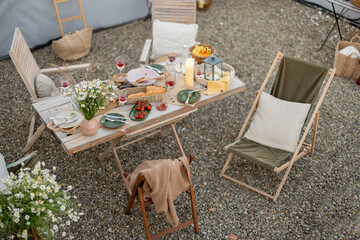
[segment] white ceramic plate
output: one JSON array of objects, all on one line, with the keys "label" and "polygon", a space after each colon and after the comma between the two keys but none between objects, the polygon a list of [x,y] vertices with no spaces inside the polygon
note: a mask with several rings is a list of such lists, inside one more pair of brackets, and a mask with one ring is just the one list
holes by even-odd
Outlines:
[{"label": "white ceramic plate", "polygon": [[[70,117],[71,118],[67,121],[71,121],[73,119],[78,119],[75,121],[67,124],[63,124],[59,126],[62,128],[71,128],[77,126],[81,123],[84,118],[82,114],[78,112],[73,110],[74,111],[67,111],[61,112],[57,115],[55,117],[57,118],[53,120],[55,125],[65,122],[65,119],[66,117]],[[72,112],[73,113],[76,115],[73,117],[71,117]]]},{"label": "white ceramic plate", "polygon": [[[147,68],[137,68],[130,70],[127,74],[127,79],[130,83],[135,82],[139,79],[144,77],[147,78],[154,77],[154,78],[159,76],[155,71]],[[153,84],[157,80],[149,80],[139,83],[139,86],[149,86]]]}]

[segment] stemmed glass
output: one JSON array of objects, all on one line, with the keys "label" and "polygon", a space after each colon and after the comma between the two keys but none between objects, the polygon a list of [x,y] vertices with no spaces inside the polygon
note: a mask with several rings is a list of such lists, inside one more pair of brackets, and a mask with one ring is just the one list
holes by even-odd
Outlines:
[{"label": "stemmed glass", "polygon": [[[200,64],[196,63],[195,66],[195,75],[198,77],[204,77],[202,76],[203,74],[203,66],[204,68],[203,64]],[[203,88],[203,86],[201,84],[200,85],[196,79],[195,78],[194,87],[197,89]]]},{"label": "stemmed glass", "polygon": [[176,54],[174,53],[169,53],[168,56],[168,58],[166,62],[167,64],[167,71],[169,72],[169,76],[167,78],[165,82],[166,86],[172,88],[175,86],[176,82],[176,75],[175,66]]},{"label": "stemmed glass", "polygon": [[174,65],[175,63],[176,58],[176,54],[174,53],[169,53],[168,56],[168,60],[167,61],[169,62],[166,62],[170,65]]},{"label": "stemmed glass", "polygon": [[69,87],[69,81],[68,77],[63,75],[64,76],[60,76],[59,79],[61,87],[61,90],[62,88],[64,94],[66,94],[66,92]]},{"label": "stemmed glass", "polygon": [[121,71],[122,71],[125,65],[124,64],[124,60],[120,57],[116,57],[115,59],[117,67],[121,73]]},{"label": "stemmed glass", "polygon": [[124,106],[127,101],[127,91],[119,91],[118,94],[118,101],[121,106],[121,112],[124,113],[125,113],[124,108]]}]

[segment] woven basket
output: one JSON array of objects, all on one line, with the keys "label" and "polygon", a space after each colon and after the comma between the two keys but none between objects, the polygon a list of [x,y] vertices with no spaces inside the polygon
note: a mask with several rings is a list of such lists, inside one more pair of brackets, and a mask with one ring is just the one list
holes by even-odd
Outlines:
[{"label": "woven basket", "polygon": [[199,56],[192,53],[192,52],[196,45],[197,46],[202,46],[207,47],[211,49],[211,55],[215,54],[216,53],[216,49],[212,46],[208,44],[199,44],[195,45],[189,48],[190,55],[196,60],[198,64],[201,64],[203,61],[204,60],[210,56],[205,57],[203,56]]},{"label": "woven basket", "polygon": [[360,0],[350,0],[352,4],[353,4],[358,7],[360,7]]},{"label": "woven basket", "polygon": [[[235,77],[235,70],[232,66],[228,64],[223,62],[222,65],[223,63],[223,71],[229,71],[230,73],[230,79],[229,83],[231,83],[231,82]],[[209,80],[199,77],[195,75],[195,77],[196,81],[205,86],[207,86]]]},{"label": "woven basket", "polygon": [[357,35],[352,38],[350,42],[348,41],[339,41],[338,46],[337,44],[335,55],[334,68],[336,69],[336,73],[334,73],[338,76],[349,78],[357,79],[360,75],[360,67],[359,58],[351,58],[350,56],[346,56],[338,52],[340,50],[346,47],[351,46],[355,47],[356,49],[360,51],[360,43],[353,42],[354,38],[359,38],[360,40],[360,35]]},{"label": "woven basket", "polygon": [[61,59],[65,61],[72,61],[77,60],[89,54],[91,46],[92,32],[92,28],[90,27],[85,28],[85,29],[73,32],[67,34],[59,40],[54,40],[52,43],[52,47],[56,55]]},{"label": "woven basket", "polygon": [[[162,101],[166,96],[166,91],[165,93],[156,95],[144,96],[145,97],[128,98],[126,103],[133,104],[138,102],[139,101],[144,101],[153,102]],[[146,87],[134,87],[132,88],[128,88],[118,91],[118,94],[120,97],[122,92],[127,92],[127,96],[128,95],[140,92],[146,92]]]}]

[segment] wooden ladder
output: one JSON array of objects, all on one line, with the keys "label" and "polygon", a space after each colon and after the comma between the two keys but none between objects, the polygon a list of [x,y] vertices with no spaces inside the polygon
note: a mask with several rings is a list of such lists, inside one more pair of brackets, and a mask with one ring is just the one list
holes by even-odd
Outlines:
[{"label": "wooden ladder", "polygon": [[82,18],[83,23],[84,27],[85,29],[86,27],[86,23],[82,6],[81,0],[78,0],[78,2],[80,10],[81,13],[78,15],[62,19],[60,17],[58,8],[57,4],[59,3],[71,1],[72,0],[53,0],[54,5],[57,16],[57,18],[58,22],[62,37],[64,37],[63,26],[62,28],[62,23],[68,21],[80,18]]}]

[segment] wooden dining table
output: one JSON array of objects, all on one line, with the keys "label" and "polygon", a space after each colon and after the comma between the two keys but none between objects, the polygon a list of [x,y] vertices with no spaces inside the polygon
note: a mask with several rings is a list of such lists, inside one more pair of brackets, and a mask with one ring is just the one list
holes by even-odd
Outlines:
[{"label": "wooden dining table", "polygon": [[[69,154],[74,154],[104,143],[109,143],[108,147],[101,153],[99,153],[98,158],[101,161],[113,150],[117,163],[123,178],[123,172],[119,158],[115,149],[129,145],[152,135],[164,132],[170,128],[174,134],[181,155],[185,156],[185,154],[175,127],[175,123],[194,112],[199,108],[206,105],[241,92],[245,91],[245,84],[239,78],[235,77],[229,84],[229,89],[225,92],[213,95],[209,95],[201,94],[199,101],[192,105],[182,104],[168,104],[166,111],[159,111],[155,106],[161,103],[152,103],[153,107],[145,121],[128,121],[127,126],[117,129],[109,129],[104,127],[100,127],[96,135],[90,136],[85,136],[79,130],[75,133],[71,134],[60,131],[52,131],[54,135],[60,143],[65,152]],[[55,97],[49,98],[32,104],[33,109],[40,117],[41,121],[47,125],[52,121],[50,118],[56,116],[65,108],[73,108],[69,98],[62,95]],[[129,112],[134,104],[127,104],[119,108],[112,109],[112,112]]]}]

